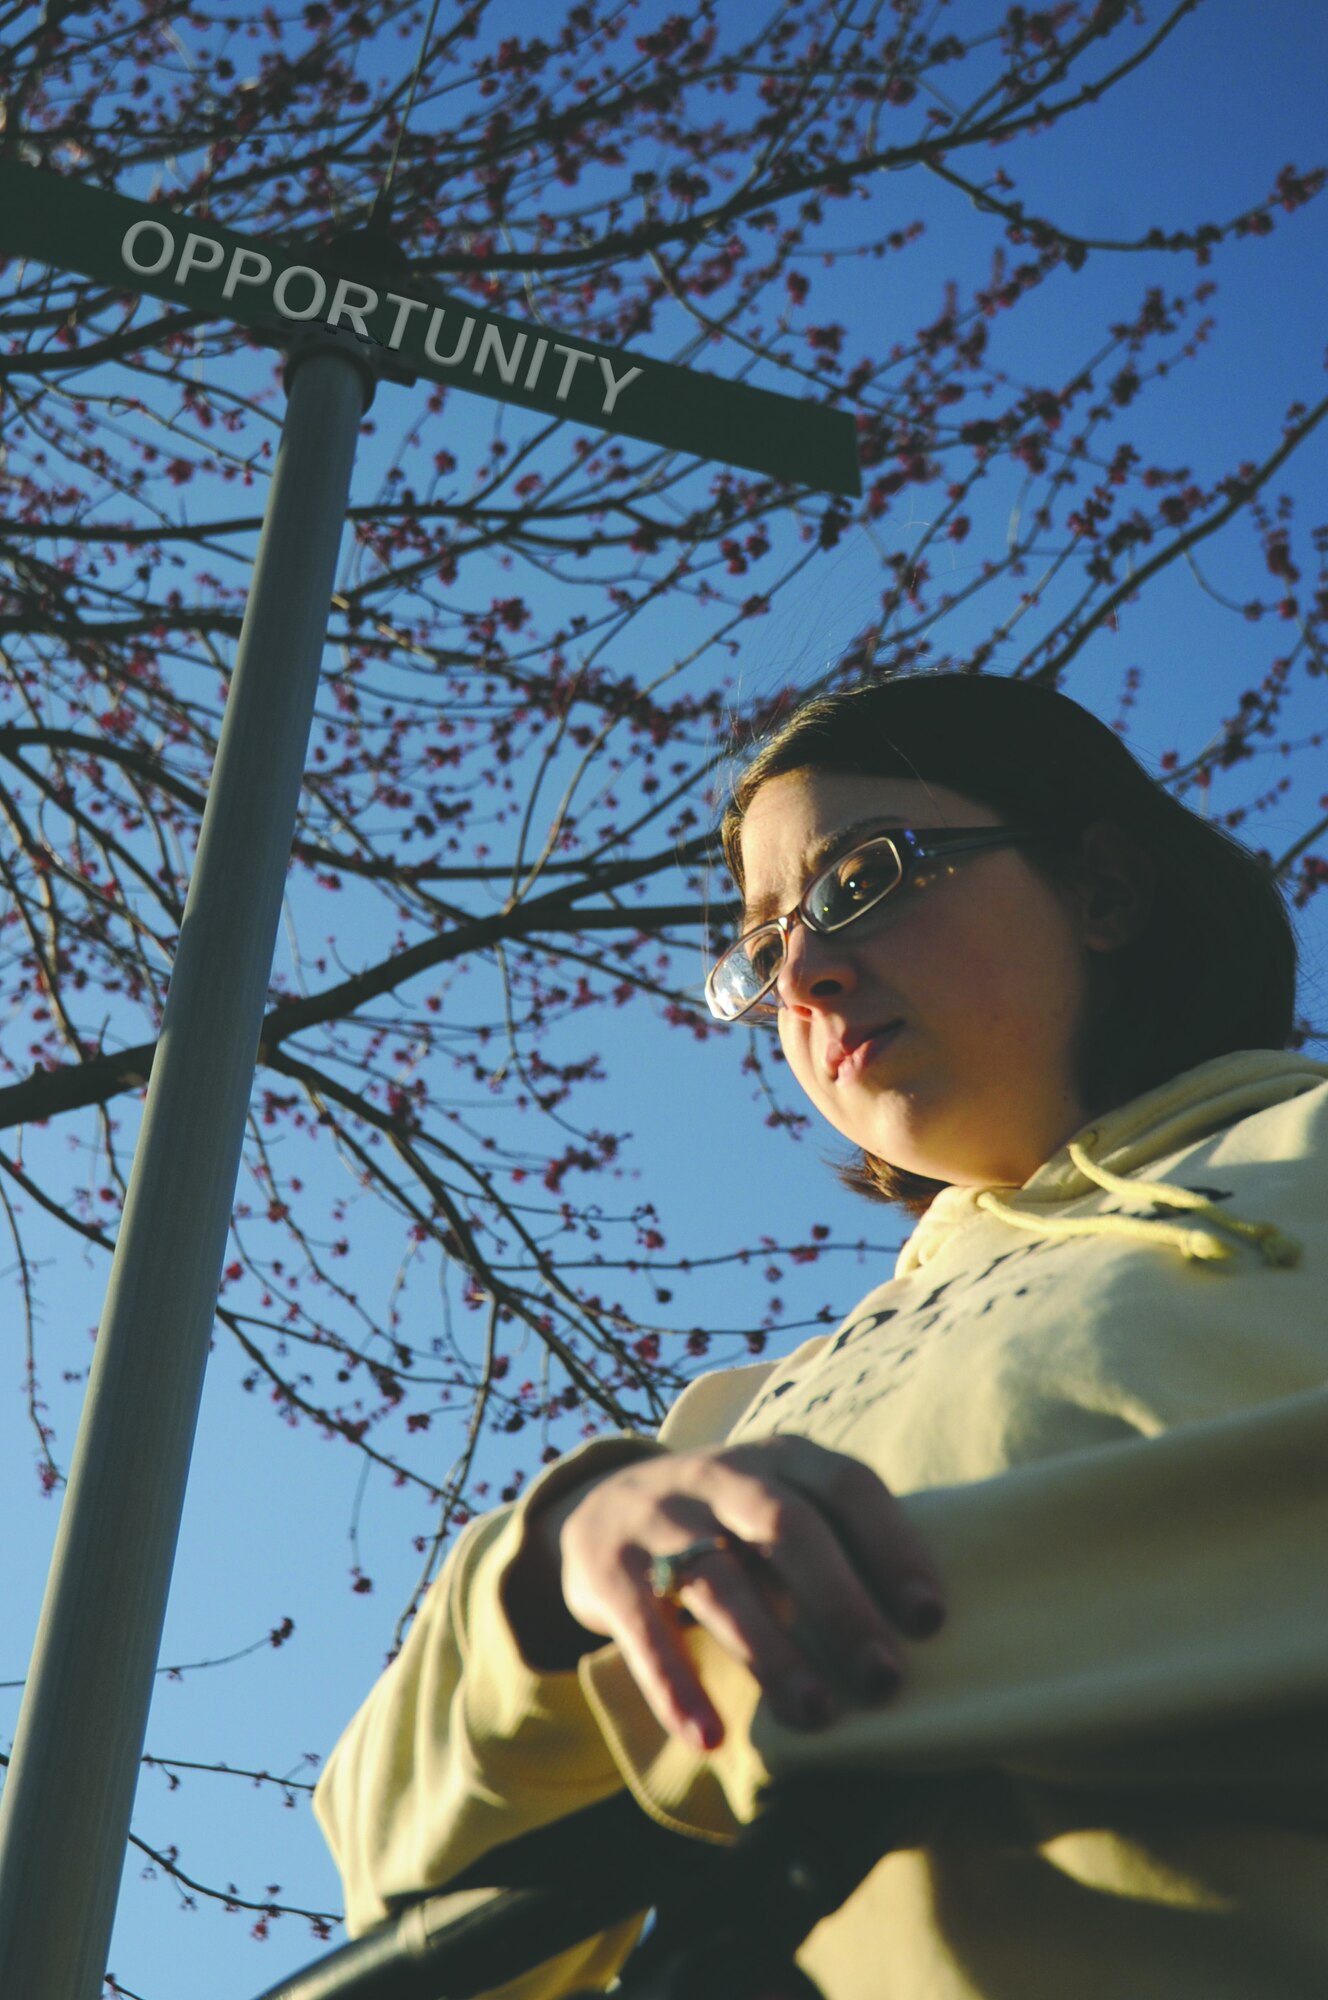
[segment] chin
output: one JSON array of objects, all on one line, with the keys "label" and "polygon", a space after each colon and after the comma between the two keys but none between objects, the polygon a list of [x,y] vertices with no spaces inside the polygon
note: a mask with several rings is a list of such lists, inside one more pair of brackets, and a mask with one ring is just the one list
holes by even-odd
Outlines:
[{"label": "chin", "polygon": [[989,1185],[1005,1180],[1005,1176],[989,1172],[981,1155],[970,1146],[947,1147],[939,1134],[923,1134],[916,1128],[901,1130],[897,1121],[891,1121],[887,1128],[879,1124],[868,1133],[851,1135],[866,1152],[900,1171],[947,1185]]},{"label": "chin", "polygon": [[866,1151],[904,1171],[935,1179],[948,1178],[941,1160],[954,1149],[947,1148],[935,1117],[915,1096],[892,1091],[888,1097],[879,1096],[861,1120],[849,1121],[857,1127],[846,1135]]}]

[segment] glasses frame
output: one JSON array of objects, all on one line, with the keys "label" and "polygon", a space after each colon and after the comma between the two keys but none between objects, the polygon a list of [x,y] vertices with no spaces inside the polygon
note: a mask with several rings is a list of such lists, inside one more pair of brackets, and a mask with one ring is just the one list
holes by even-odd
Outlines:
[{"label": "glasses frame", "polygon": [[[775,987],[786,962],[788,941],[795,924],[802,924],[815,935],[828,936],[847,929],[879,909],[903,889],[921,864],[954,854],[1000,847],[1047,837],[1035,828],[1003,826],[996,827],[924,829],[890,828],[850,846],[818,872],[807,885],[797,904],[785,914],[773,917],[738,937],[719,955],[705,981],[705,999],[713,1017],[731,1026],[759,1008],[775,1015],[783,1003],[768,1003],[765,997]],[[899,881],[875,900],[834,925],[815,919],[807,905],[826,878],[847,859],[879,844],[893,847],[900,870]],[[755,938],[770,932],[778,935],[781,946],[779,962],[769,980],[736,1014],[723,1012],[715,997],[717,979],[726,961]]]}]

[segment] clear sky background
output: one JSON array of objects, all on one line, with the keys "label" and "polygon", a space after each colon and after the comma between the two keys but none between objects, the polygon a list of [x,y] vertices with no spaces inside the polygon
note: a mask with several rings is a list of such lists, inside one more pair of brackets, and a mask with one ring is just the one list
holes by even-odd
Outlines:
[{"label": "clear sky background", "polygon": [[[146,1747],[155,1758],[248,1767],[306,1782],[380,1669],[397,1613],[419,1574],[417,1503],[362,1472],[345,1445],[287,1436],[278,1415],[238,1388],[241,1366],[223,1340],[207,1383],[162,1660],[179,1665],[236,1655],[290,1617],[290,1643],[159,1681]],[[1109,99],[1012,156],[1025,203],[1084,233],[1128,235],[1234,213],[1263,195],[1286,162],[1306,169],[1328,157],[1328,11],[1316,0],[1206,0],[1157,58]],[[766,1130],[750,1081],[739,1074],[740,1038],[694,1043],[636,1007],[593,1019],[609,1075],[604,1120],[636,1135],[621,1203],[654,1200],[673,1239],[721,1253],[767,1234],[782,1242],[818,1220],[861,1251],[785,1275],[786,1320],[804,1322],[829,1305],[837,1317],[886,1274],[905,1229],[890,1214],[844,1195],[831,1173],[832,1135],[797,1142]],[[1137,424],[1160,461],[1191,465],[1201,479],[1267,450],[1291,396],[1322,394],[1328,326],[1328,196],[1219,261],[1215,336]],[[1116,718],[1129,669],[1143,670],[1128,740],[1151,770],[1168,750],[1193,755],[1288,637],[1224,611],[1180,565],[1074,664],[1067,690],[1106,719]],[[179,1844],[181,1866],[202,1881],[324,1912],[340,1910],[339,1887],[302,1793],[209,1773],[146,1771],[140,1784],[134,1831],[151,1845]],[[248,1942],[253,1916],[224,1915],[210,1900],[183,1914],[175,1886],[148,1878],[138,1852],[130,1860],[110,1966],[142,2000],[245,2000],[321,1949],[298,1920],[284,1917],[263,1946]],[[887,315],[905,331],[932,315],[947,277],[970,277],[994,229],[961,198],[914,170],[893,180],[901,220],[927,218],[923,242],[887,268],[851,264],[836,278],[838,316],[860,327]],[[878,550],[855,531],[783,601],[779,617],[751,627],[738,668],[743,696],[819,675],[861,624],[880,587]],[[0,1680],[20,1680],[39,1606],[59,1502],[40,1498],[13,1338],[8,1397],[0,1402],[0,1507],[7,1525],[1,1574]],[[1061,379],[1066,359],[1089,359],[1106,320],[1153,281],[1173,291],[1194,284],[1193,263],[1158,259],[1123,276],[1106,255],[1049,286],[1037,310],[1009,319],[1001,360],[1015,375]],[[96,1323],[106,1272],[53,1235],[36,1241],[49,1260],[48,1319],[81,1328]],[[1294,794],[1244,831],[1276,852],[1309,822],[1308,802],[1328,792],[1328,755],[1309,751],[1293,759]],[[704,1323],[739,1330],[760,1321],[767,1293],[742,1266],[720,1265],[705,1286]],[[1238,603],[1268,586],[1249,534],[1204,545],[1202,576]],[[1306,520],[1322,519],[1327,452],[1321,438],[1298,456],[1285,481]],[[1306,924],[1302,1012],[1328,1032],[1324,920]],[[372,1224],[354,1242],[358,1281],[381,1292],[390,1286],[400,1246]],[[1014,492],[993,486],[984,517],[954,558],[958,570],[997,546]],[[1218,812],[1273,784],[1282,765],[1219,777],[1209,807]],[[1306,685],[1290,710],[1293,739],[1328,726],[1328,682]],[[51,1383],[53,1414],[67,1455],[82,1385]],[[401,424],[410,390],[382,390],[379,422]],[[349,1589],[351,1520],[372,1594]],[[0,1692],[0,1742],[9,1747],[19,1696]],[[371,496],[379,468],[366,448],[353,497]],[[449,446],[463,450],[468,418],[452,405]],[[341,955],[352,966],[370,953],[343,933]],[[440,1468],[455,1443],[435,1429]],[[956,23],[985,10],[959,0]]]}]

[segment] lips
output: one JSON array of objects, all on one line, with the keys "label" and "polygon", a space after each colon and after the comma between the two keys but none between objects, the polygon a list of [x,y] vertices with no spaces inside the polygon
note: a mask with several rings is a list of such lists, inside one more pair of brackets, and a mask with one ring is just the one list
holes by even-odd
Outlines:
[{"label": "lips", "polygon": [[846,1029],[843,1036],[827,1043],[826,1061],[832,1082],[844,1081],[860,1072],[888,1037],[892,1037],[904,1024],[899,1017],[885,1023]]}]

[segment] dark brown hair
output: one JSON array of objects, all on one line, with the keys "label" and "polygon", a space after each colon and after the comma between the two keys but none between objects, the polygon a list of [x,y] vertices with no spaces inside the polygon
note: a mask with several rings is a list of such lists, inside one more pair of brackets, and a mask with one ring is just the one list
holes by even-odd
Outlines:
[{"label": "dark brown hair", "polygon": [[[1082,836],[1095,822],[1111,822],[1152,867],[1152,892],[1147,914],[1125,946],[1092,956],[1088,1005],[1076,1044],[1076,1083],[1091,1118],[1209,1059],[1244,1048],[1286,1048],[1294,1035],[1296,943],[1280,888],[1263,861],[1218,827],[1191,812],[1148,775],[1115,732],[1070,698],[1038,682],[946,671],[877,679],[806,701],[778,725],[740,773],[720,827],[725,857],[736,884],[742,889],[741,828],[749,803],[767,780],[801,769],[919,779],[945,786],[1051,838],[1022,850],[1028,863],[1056,886],[1079,878]],[[847,1186],[921,1216],[943,1184],[865,1154],[839,1171]]]}]

